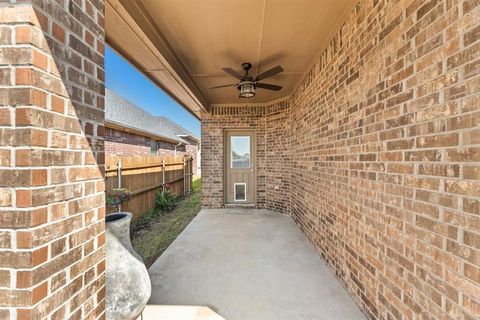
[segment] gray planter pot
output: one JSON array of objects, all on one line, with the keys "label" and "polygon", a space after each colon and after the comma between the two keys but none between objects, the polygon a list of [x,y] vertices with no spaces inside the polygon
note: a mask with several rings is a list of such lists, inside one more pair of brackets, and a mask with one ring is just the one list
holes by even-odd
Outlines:
[{"label": "gray planter pot", "polygon": [[106,216],[106,319],[111,320],[129,320],[136,319],[143,310],[151,294],[151,285],[148,273],[140,255],[134,251],[130,239],[130,222],[133,214],[126,212],[118,212]]}]

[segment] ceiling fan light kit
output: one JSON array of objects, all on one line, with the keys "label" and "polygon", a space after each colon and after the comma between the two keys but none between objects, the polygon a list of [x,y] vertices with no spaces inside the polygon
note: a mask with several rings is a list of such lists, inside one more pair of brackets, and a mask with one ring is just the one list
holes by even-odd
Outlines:
[{"label": "ceiling fan light kit", "polygon": [[248,81],[244,81],[246,82],[241,82],[238,87],[238,88],[240,91],[239,97],[242,98],[251,98],[255,96],[255,86],[254,82]]},{"label": "ceiling fan light kit", "polygon": [[263,79],[273,76],[283,71],[283,68],[280,66],[276,66],[272,68],[266,70],[254,76],[249,75],[248,72],[252,66],[250,63],[243,63],[242,67],[246,73],[243,76],[232,68],[222,68],[223,71],[240,80],[239,84],[234,84],[222,85],[209,88],[210,89],[216,89],[220,88],[236,86],[239,91],[240,91],[239,98],[251,98],[255,96],[257,87],[268,90],[278,91],[282,89],[282,87],[277,85],[265,83],[257,82]]}]

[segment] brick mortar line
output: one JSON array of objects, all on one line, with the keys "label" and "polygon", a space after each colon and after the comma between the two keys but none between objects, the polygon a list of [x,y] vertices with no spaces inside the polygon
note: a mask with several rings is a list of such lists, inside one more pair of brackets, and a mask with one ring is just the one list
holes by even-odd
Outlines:
[{"label": "brick mortar line", "polygon": [[[55,238],[49,241],[30,248],[20,248],[0,249],[0,252],[19,252],[30,253],[39,249],[46,247],[50,248],[50,247],[54,242],[64,238],[67,240],[71,236],[77,233],[85,230],[89,227],[93,226],[95,223],[101,225],[103,221],[99,220],[97,222],[93,222],[89,224],[83,225],[62,236],[61,238]],[[14,231],[36,231],[36,229],[40,229],[47,227],[51,225],[62,223],[68,220],[70,220],[67,218],[58,220],[41,225],[37,228],[23,229],[18,229]],[[69,243],[66,243],[66,251],[54,257],[56,259],[74,250],[79,248],[83,248],[84,243],[81,243],[73,247],[70,247]],[[38,265],[32,267],[26,268],[6,268],[9,269],[19,271],[32,271],[39,268],[47,263],[52,260],[48,260]],[[102,232],[90,238],[88,241],[92,240],[97,241],[97,237],[105,233],[105,229]],[[70,218],[82,216],[85,212],[70,216]],[[87,257],[97,250],[104,247],[103,245],[99,247],[86,256]],[[84,259],[82,249],[82,259],[74,262],[77,263]],[[58,272],[64,271],[66,269],[63,269]]]},{"label": "brick mortar line", "polygon": [[[32,206],[25,208],[14,206],[10,206],[0,207],[0,212],[3,211],[13,211],[11,210],[29,211],[36,210],[44,207],[53,204],[61,203],[66,201],[68,202],[73,201],[77,201],[74,199],[80,199],[78,198],[73,198],[66,200],[62,200],[54,202],[51,202],[47,204],[43,204],[36,206]],[[71,183],[64,183],[66,184],[58,185],[53,185],[50,187],[42,187],[35,189],[38,190],[43,190],[49,188],[55,188],[59,186],[62,186],[60,187],[71,185]],[[31,189],[34,187],[14,188],[10,188],[6,187],[8,188],[0,188],[1,189],[7,189],[15,191],[19,189],[33,190]],[[104,194],[104,191],[99,191],[101,192],[96,192],[89,195],[84,196],[82,197],[86,197],[96,195]],[[12,197],[17,193],[13,192],[12,192]],[[103,179],[96,179],[98,180],[93,180],[96,181],[100,181]],[[82,184],[83,186],[83,182],[79,182],[78,184]],[[17,203],[15,202],[12,199],[12,203]],[[81,213],[84,213],[88,211],[85,211]],[[100,207],[94,207],[97,208],[102,208]]]},{"label": "brick mortar line", "polygon": [[[39,301],[35,305],[27,307],[23,307],[26,308],[34,310],[38,306],[39,306],[45,301],[50,298],[50,295],[58,292],[66,288],[73,282],[77,279],[81,277],[83,278],[84,274],[79,274],[76,278],[72,279],[71,278],[69,282],[67,282],[62,286],[58,288],[45,297]],[[78,291],[78,292],[66,300],[61,304],[59,306],[56,310],[66,306],[69,308],[69,302],[82,293],[82,291]],[[105,272],[105,271],[98,275],[89,283],[89,285],[100,279],[101,279]],[[50,286],[50,282],[52,278],[64,271],[65,270],[60,270],[60,271],[54,274],[49,278],[44,280],[49,282],[49,288]],[[99,290],[103,289],[101,288],[100,288],[93,294],[97,294]],[[54,314],[54,311],[52,311],[52,312],[48,314]],[[76,264],[80,261],[75,261]],[[98,263],[94,266],[95,268],[98,264]],[[71,268],[72,265],[67,266]],[[85,287],[82,284],[82,288]],[[82,282],[83,284],[83,280],[82,278]],[[82,305],[80,305],[81,309]],[[91,252],[94,253],[95,251]]]}]

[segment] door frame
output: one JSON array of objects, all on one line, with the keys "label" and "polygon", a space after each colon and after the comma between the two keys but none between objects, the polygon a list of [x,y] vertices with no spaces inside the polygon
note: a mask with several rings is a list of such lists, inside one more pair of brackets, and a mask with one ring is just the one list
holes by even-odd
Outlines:
[{"label": "door frame", "polygon": [[[223,168],[223,205],[244,205],[251,206],[252,204],[257,208],[257,193],[258,189],[257,170],[257,136],[257,132],[255,128],[246,128],[244,127],[240,128],[223,128],[223,151],[224,155]],[[228,142],[227,135],[230,132],[246,132],[251,133],[253,138],[254,144],[251,145],[254,149],[253,165],[254,173],[253,172],[254,186],[253,199],[252,203],[243,203],[240,201],[236,203],[227,203],[227,169],[229,165],[228,157],[229,157],[227,150],[228,150],[227,145]]]}]

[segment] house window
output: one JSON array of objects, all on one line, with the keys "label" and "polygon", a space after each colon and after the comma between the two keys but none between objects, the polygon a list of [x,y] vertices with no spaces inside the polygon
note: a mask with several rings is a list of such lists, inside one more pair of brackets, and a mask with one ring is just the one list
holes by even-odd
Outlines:
[{"label": "house window", "polygon": [[158,144],[156,140],[150,140],[151,144],[151,155],[156,156],[158,151]]},{"label": "house window", "polygon": [[250,136],[231,136],[231,168],[239,169],[246,168],[250,168]]},{"label": "house window", "polygon": [[237,201],[246,201],[246,183],[234,183],[234,200]]}]

